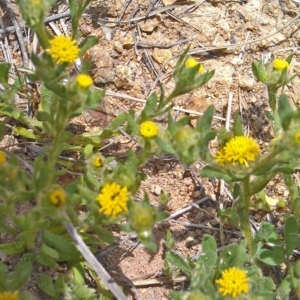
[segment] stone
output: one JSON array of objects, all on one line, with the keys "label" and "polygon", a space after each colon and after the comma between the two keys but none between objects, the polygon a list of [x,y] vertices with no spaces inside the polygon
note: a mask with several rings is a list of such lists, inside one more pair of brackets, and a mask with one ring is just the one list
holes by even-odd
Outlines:
[{"label": "stone", "polygon": [[97,45],[88,51],[84,58],[85,58],[89,59],[92,65],[91,70],[91,74],[93,78],[93,80],[96,85],[99,84],[105,84],[109,82],[112,82],[115,76],[113,68],[113,61],[109,54],[102,49],[101,45]]},{"label": "stone", "polygon": [[114,81],[114,82],[117,88],[121,88],[127,90],[127,89],[131,89],[134,84],[133,85],[132,76],[133,76],[131,68],[125,65],[118,65],[115,67],[116,77]]},{"label": "stone", "polygon": [[172,58],[172,51],[170,49],[166,49],[154,48],[152,52],[152,57],[153,55],[154,60],[160,64],[163,64],[171,58]]},{"label": "stone", "polygon": [[161,20],[161,16],[158,14],[141,22],[140,25],[141,30],[145,32],[150,33],[158,26]]},{"label": "stone", "polygon": [[116,51],[117,52],[121,54],[123,51],[123,45],[120,43],[122,42],[116,41],[114,43],[114,48]]},{"label": "stone", "polygon": [[255,82],[255,80],[249,76],[247,75],[243,75],[245,76],[241,76],[239,80],[239,85],[242,89],[246,91],[250,91],[254,88]]},{"label": "stone", "polygon": [[159,196],[161,193],[162,189],[159,185],[155,185],[154,190],[153,188],[153,193],[157,196]]},{"label": "stone", "polygon": [[126,36],[122,41],[123,48],[128,50],[129,49],[133,47],[134,43],[133,37],[131,36]]}]

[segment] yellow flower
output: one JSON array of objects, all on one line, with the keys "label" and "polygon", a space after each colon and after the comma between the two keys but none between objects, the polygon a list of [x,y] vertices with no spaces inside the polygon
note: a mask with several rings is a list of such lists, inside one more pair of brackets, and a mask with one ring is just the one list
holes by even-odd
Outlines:
[{"label": "yellow flower", "polygon": [[158,133],[158,127],[155,122],[150,121],[146,121],[140,124],[140,133],[143,137],[147,138],[151,138],[155,137]]},{"label": "yellow flower", "polygon": [[97,200],[99,203],[101,207],[98,211],[104,213],[105,215],[114,217],[121,213],[125,211],[127,211],[128,193],[127,187],[122,187],[119,185],[115,183],[109,183],[103,186],[100,194],[98,195]]},{"label": "yellow flower", "polygon": [[285,60],[278,59],[274,59],[273,64],[274,69],[278,70],[282,70],[286,68],[289,68],[289,63]]},{"label": "yellow flower", "polygon": [[216,161],[221,164],[231,163],[235,166],[235,163],[245,164],[248,168],[248,161],[255,161],[260,152],[259,146],[255,140],[250,137],[250,138],[243,136],[236,136],[226,143],[224,147],[219,150],[216,154]]},{"label": "yellow flower", "polygon": [[195,65],[199,65],[198,73],[201,74],[204,72],[204,68],[203,65],[193,58],[191,57],[189,57],[186,61],[185,65],[187,66],[185,67],[191,68],[197,66]]},{"label": "yellow flower", "polygon": [[6,160],[6,153],[5,152],[0,150],[0,166],[4,164]]},{"label": "yellow flower", "polygon": [[13,293],[9,292],[6,292],[0,293],[0,300],[18,300],[20,299],[18,295],[18,292],[17,291]]},{"label": "yellow flower", "polygon": [[93,163],[95,167],[101,167],[103,164],[102,159],[99,157],[98,157],[94,159]]},{"label": "yellow flower", "polygon": [[39,8],[42,4],[41,0],[32,0],[30,1],[32,5],[36,8],[36,7]]},{"label": "yellow flower", "polygon": [[69,63],[74,63],[77,58],[78,58],[80,49],[79,48],[74,40],[67,36],[57,36],[50,40],[50,44],[51,46],[47,51],[51,56],[54,61],[58,64]]},{"label": "yellow flower", "polygon": [[103,157],[98,155],[93,158],[93,162],[92,162],[94,167],[98,168],[103,166]]},{"label": "yellow flower", "polygon": [[300,145],[300,130],[296,130],[298,131],[294,132],[293,137],[292,137],[295,144]]},{"label": "yellow flower", "polygon": [[90,87],[93,83],[93,82],[92,78],[88,75],[84,74],[80,74],[76,77],[76,81],[78,85],[82,88],[86,88]]},{"label": "yellow flower", "polygon": [[241,269],[238,269],[234,267],[230,267],[232,268],[227,269],[222,272],[222,276],[220,279],[216,280],[216,283],[219,284],[219,293],[223,295],[224,296],[230,295],[233,299],[234,298],[242,293],[248,293],[249,291],[249,279],[245,271]]},{"label": "yellow flower", "polygon": [[49,196],[51,203],[55,205],[56,206],[60,206],[64,204],[66,199],[66,196],[63,190],[64,189],[58,188],[51,192]]}]

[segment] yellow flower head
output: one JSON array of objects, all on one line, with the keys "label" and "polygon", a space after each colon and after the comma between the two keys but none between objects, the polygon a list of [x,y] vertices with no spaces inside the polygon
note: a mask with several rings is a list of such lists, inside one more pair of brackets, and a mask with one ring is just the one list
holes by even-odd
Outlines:
[{"label": "yellow flower head", "polygon": [[4,164],[6,160],[6,153],[5,152],[0,150],[0,166]]},{"label": "yellow flower head", "polygon": [[140,124],[140,133],[143,137],[148,138],[152,138],[156,136],[157,136],[158,132],[158,128],[157,124],[151,121],[146,121]]},{"label": "yellow flower head", "polygon": [[56,206],[60,206],[64,204],[66,199],[66,196],[64,190],[60,188],[57,188],[51,192],[49,196],[51,203],[55,205]]},{"label": "yellow flower head", "polygon": [[30,3],[31,5],[32,3],[33,7],[35,7],[39,8],[42,4],[41,0],[31,0]]},{"label": "yellow flower head", "polygon": [[219,293],[223,295],[224,296],[231,296],[233,299],[242,293],[248,293],[249,291],[249,279],[245,271],[241,269],[238,269],[234,267],[230,267],[232,268],[227,269],[222,272],[222,276],[220,279],[216,280],[216,282],[219,286]]},{"label": "yellow flower head", "polygon": [[103,156],[98,154],[98,156],[96,153],[96,155],[92,157],[92,165],[97,168],[99,168],[103,166],[104,162],[104,158]]},{"label": "yellow flower head", "polygon": [[248,161],[255,161],[260,152],[259,146],[255,140],[250,137],[250,138],[243,136],[236,136],[226,143],[224,147],[219,150],[216,154],[216,161],[221,164],[231,163],[235,166],[235,163],[245,164],[248,168]]},{"label": "yellow flower head", "polygon": [[109,183],[103,186],[100,194],[98,195],[97,200],[99,203],[101,207],[98,211],[104,213],[105,215],[114,217],[121,213],[125,211],[127,211],[128,196],[128,192],[127,187],[122,187],[119,185],[115,183]]},{"label": "yellow flower head", "polygon": [[9,292],[6,292],[0,293],[0,300],[18,300],[20,299],[18,295],[18,292],[17,291],[13,293]]},{"label": "yellow flower head", "polygon": [[294,132],[292,138],[295,144],[300,145],[300,130],[296,130],[298,131]]},{"label": "yellow flower head", "polygon": [[274,59],[273,64],[274,69],[278,70],[282,70],[286,68],[289,68],[289,63],[285,60],[278,59]]},{"label": "yellow flower head", "polygon": [[186,61],[185,65],[187,66],[185,67],[191,68],[197,66],[195,65],[199,65],[198,73],[201,74],[204,72],[204,68],[203,65],[193,58],[191,57],[189,57]]},{"label": "yellow flower head", "polygon": [[50,44],[51,46],[47,51],[51,56],[54,61],[58,64],[69,63],[74,63],[77,58],[78,58],[80,50],[76,43],[76,41],[72,40],[71,37],[65,36],[57,36],[50,40]]},{"label": "yellow flower head", "polygon": [[88,75],[84,74],[80,74],[76,77],[76,81],[78,85],[82,88],[86,88],[90,87],[93,83],[93,82],[92,78]]}]

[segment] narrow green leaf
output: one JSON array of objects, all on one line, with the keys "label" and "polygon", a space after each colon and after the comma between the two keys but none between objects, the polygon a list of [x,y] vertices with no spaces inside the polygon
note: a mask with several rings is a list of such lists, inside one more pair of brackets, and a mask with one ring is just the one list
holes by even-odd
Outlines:
[{"label": "narrow green leaf", "polygon": [[274,117],[272,112],[270,111],[264,110],[264,113],[267,119],[272,122],[273,120],[274,122]]},{"label": "narrow green leaf", "polygon": [[7,116],[12,117],[13,109],[14,108],[10,105],[8,105],[4,103],[0,103],[0,114],[6,115]]},{"label": "narrow green leaf", "polygon": [[295,77],[299,76],[300,72],[297,72],[297,73],[291,76],[284,82],[285,84],[286,85],[292,81],[295,79],[293,78],[297,78]]},{"label": "narrow green leaf", "polygon": [[58,259],[59,257],[59,255],[57,251],[52,248],[51,248],[44,243],[42,243],[40,250],[40,252],[51,257],[55,259]]},{"label": "narrow green leaf", "polygon": [[89,36],[85,38],[83,42],[79,45],[80,50],[80,54],[79,55],[81,56],[88,50],[94,46],[97,45],[97,44],[99,40],[97,37],[93,36]]},{"label": "narrow green leaf", "polygon": [[49,113],[51,110],[53,95],[53,94],[50,90],[45,87],[45,85],[42,85],[41,90],[41,106],[42,110]]},{"label": "narrow green leaf", "polygon": [[284,252],[282,246],[273,246],[271,250],[269,249],[259,249],[256,254],[259,259],[263,262],[267,264],[275,266],[279,265],[284,262]]},{"label": "narrow green leaf", "polygon": [[126,121],[127,117],[127,113],[120,113],[110,124],[106,129],[109,130],[114,130],[118,128],[120,126]]},{"label": "narrow green leaf", "polygon": [[76,34],[78,26],[79,18],[78,9],[78,1],[74,0],[69,0],[69,5],[71,18],[72,30],[74,33],[75,34]]},{"label": "narrow green leaf", "polygon": [[71,261],[68,263],[71,270],[73,274],[75,281],[81,286],[83,286],[85,282],[85,274],[84,263],[80,261],[76,260],[77,261]]},{"label": "narrow green leaf", "polygon": [[293,54],[291,54],[285,59],[290,65],[293,58]]},{"label": "narrow green leaf", "polygon": [[281,94],[279,97],[278,104],[278,112],[281,119],[282,124],[285,130],[287,130],[291,120],[291,115],[293,114],[293,110],[286,95],[285,94]]},{"label": "narrow green leaf", "polygon": [[166,255],[166,260],[167,258],[168,262],[177,267],[181,270],[185,272],[189,277],[191,273],[191,269],[190,267],[187,263],[180,255],[173,251],[168,251]]},{"label": "narrow green leaf", "polygon": [[180,71],[180,70],[182,67],[183,61],[187,59],[187,54],[190,48],[190,45],[189,45],[186,50],[182,53],[178,60],[176,64],[175,69],[173,74],[175,78],[176,78],[176,77]]},{"label": "narrow green leaf", "polygon": [[62,235],[58,235],[48,232],[50,231],[44,231],[43,237],[43,241],[49,246],[53,247],[57,250],[68,253],[72,253],[77,252],[77,250],[75,246],[70,242],[70,239],[67,239],[61,236]]},{"label": "narrow green leaf", "polygon": [[233,135],[236,136],[242,136],[244,135],[242,127],[242,121],[240,115],[237,113],[235,113],[234,117],[233,130],[232,128],[233,132]]},{"label": "narrow green leaf", "polygon": [[142,120],[140,121],[146,121],[148,120],[148,116],[155,110],[158,100],[158,98],[156,92],[153,92],[147,99],[145,106],[142,112],[143,116]]},{"label": "narrow green leaf", "polygon": [[47,255],[43,253],[41,253],[36,257],[36,261],[40,264],[44,266],[53,268],[57,267],[57,263],[54,260],[54,259]]},{"label": "narrow green leaf", "polygon": [[20,241],[16,242],[0,244],[0,250],[6,254],[11,255],[19,254],[25,251],[25,245],[23,241]]},{"label": "narrow green leaf", "polygon": [[223,270],[233,266],[237,266],[236,263],[236,257],[238,249],[238,245],[236,244],[230,244],[223,249],[219,255],[218,261],[220,266],[220,269]]},{"label": "narrow green leaf", "polygon": [[293,253],[292,252],[297,245],[296,240],[299,240],[299,227],[296,218],[293,216],[289,216],[286,221],[285,223],[284,230],[285,250],[287,256],[289,256]]},{"label": "narrow green leaf", "polygon": [[84,149],[84,154],[87,156],[91,155],[93,152],[94,146],[91,144],[87,144]]},{"label": "narrow green leaf", "polygon": [[21,127],[14,127],[14,131],[21,136],[29,139],[37,140],[41,140],[40,137],[39,137],[36,135],[31,131],[26,129],[27,128]]},{"label": "narrow green leaf", "polygon": [[168,143],[164,142],[160,137],[156,136],[154,139],[158,146],[164,151],[168,153],[176,155],[175,154],[177,153],[175,149]]},{"label": "narrow green leaf", "polygon": [[259,81],[264,82],[262,83],[267,83],[268,78],[268,74],[267,74],[261,61],[257,62],[258,61],[253,61],[252,64],[252,71],[254,75],[257,79]]},{"label": "narrow green leaf", "polygon": [[210,105],[205,111],[202,117],[198,119],[197,124],[197,129],[200,129],[202,133],[202,136],[206,134],[211,128],[211,125],[214,113],[214,109],[215,109],[213,105]]},{"label": "narrow green leaf", "polygon": [[289,200],[294,213],[296,217],[296,218],[300,219],[300,198],[299,191],[298,187],[293,180],[292,176],[290,175],[284,175],[284,179],[285,183],[288,188],[290,196]]},{"label": "narrow green leaf", "polygon": [[65,280],[64,275],[60,274],[58,278],[56,280],[54,284],[55,290],[58,293],[65,293],[70,291],[70,289],[66,283],[65,284],[64,278]]},{"label": "narrow green leaf", "polygon": [[281,71],[281,74],[277,82],[278,86],[282,86],[286,84],[287,75],[288,71],[287,67],[285,68]]},{"label": "narrow green leaf", "polygon": [[42,291],[48,295],[53,296],[51,297],[56,297],[56,292],[52,280],[46,273],[42,273],[39,278],[38,281],[38,286]]},{"label": "narrow green leaf", "polygon": [[139,126],[134,119],[129,113],[127,116],[127,120],[128,126],[131,130],[131,134],[136,135],[138,134],[139,130]]},{"label": "narrow green leaf", "polygon": [[6,63],[0,63],[0,83],[5,84],[3,85],[8,84],[8,79],[9,71],[11,66],[10,64],[5,62]]},{"label": "narrow green leaf", "polygon": [[233,181],[233,179],[231,175],[224,171],[222,171],[218,168],[210,166],[207,166],[203,168],[200,173],[201,176],[209,178],[216,178],[226,180],[224,181],[229,182]]},{"label": "narrow green leaf", "polygon": [[31,254],[24,254],[23,256],[16,266],[14,271],[5,275],[5,283],[7,287],[6,288],[10,290],[19,290],[28,280],[31,275],[33,267],[33,262],[34,256]]},{"label": "narrow green leaf", "polygon": [[291,279],[289,275],[283,279],[279,285],[279,286],[276,291],[277,299],[290,299],[290,297],[289,296],[292,289],[291,283]]},{"label": "narrow green leaf", "polygon": [[217,248],[217,245],[215,240],[214,237],[213,237],[209,235],[205,235],[202,242],[202,251],[205,253],[212,252],[216,252]]}]

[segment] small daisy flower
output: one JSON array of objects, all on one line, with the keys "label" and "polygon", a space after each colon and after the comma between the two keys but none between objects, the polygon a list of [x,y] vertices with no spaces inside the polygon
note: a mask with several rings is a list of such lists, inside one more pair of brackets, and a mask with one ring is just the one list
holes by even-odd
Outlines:
[{"label": "small daisy flower", "polygon": [[286,68],[289,68],[289,64],[286,60],[278,59],[274,59],[273,64],[274,69],[278,70],[282,70]]},{"label": "small daisy flower", "polygon": [[249,166],[248,162],[253,161],[257,158],[260,153],[260,149],[258,144],[254,139],[243,136],[236,136],[227,142],[224,147],[217,152],[215,156],[217,162],[221,164],[232,163],[234,166],[236,163],[245,164],[247,168]]},{"label": "small daisy flower", "polygon": [[57,188],[51,192],[49,196],[50,202],[56,206],[60,206],[64,204],[66,199],[66,197],[65,193],[62,188]]},{"label": "small daisy flower", "polygon": [[186,61],[185,65],[187,66],[185,67],[191,68],[197,66],[195,65],[199,65],[198,73],[201,74],[204,72],[204,68],[203,65],[193,58],[191,57],[189,57]]},{"label": "small daisy flower", "polygon": [[230,268],[225,270],[224,270],[220,279],[216,280],[216,282],[219,286],[219,293],[224,296],[230,296],[234,298],[243,293],[248,293],[249,291],[249,279],[245,271],[244,270],[233,267]]},{"label": "small daisy flower", "polygon": [[32,0],[30,1],[33,6],[39,8],[40,8],[41,4],[42,6],[41,0]]},{"label": "small daisy flower", "polygon": [[118,215],[123,212],[128,210],[127,206],[128,200],[128,192],[127,187],[123,187],[115,183],[107,183],[101,190],[101,191],[96,200],[97,200],[101,207],[99,211],[108,216],[116,217]]},{"label": "small daisy flower", "polygon": [[293,132],[292,137],[293,142],[298,145],[300,145],[300,130],[295,130],[297,131]]},{"label": "small daisy flower", "polygon": [[93,155],[89,160],[90,165],[94,168],[99,168],[103,166],[104,164],[104,162],[105,158],[99,153],[97,153]]},{"label": "small daisy flower", "polygon": [[57,36],[50,40],[50,44],[51,46],[47,51],[51,56],[54,61],[58,64],[69,63],[74,63],[77,58],[78,58],[80,50],[76,43],[76,41],[72,40],[71,37],[65,36]]},{"label": "small daisy flower", "polygon": [[92,79],[89,75],[84,74],[80,74],[76,77],[76,81],[77,83],[80,87],[85,89],[89,87],[93,84],[93,80]]},{"label": "small daisy flower", "polygon": [[0,293],[0,300],[18,300],[20,299],[18,295],[18,292],[17,291],[13,293],[9,292],[5,291],[7,292]]},{"label": "small daisy flower", "polygon": [[0,150],[0,166],[4,164],[6,160],[6,153],[4,151]]},{"label": "small daisy flower", "polygon": [[98,168],[102,166],[103,164],[103,162],[101,158],[100,157],[96,157],[93,161],[93,165]]},{"label": "small daisy flower", "polygon": [[148,138],[152,138],[156,136],[157,136],[158,132],[158,128],[157,124],[151,121],[146,121],[140,124],[140,133],[143,137]]}]

